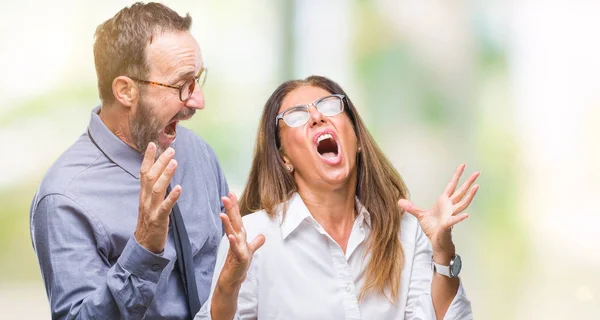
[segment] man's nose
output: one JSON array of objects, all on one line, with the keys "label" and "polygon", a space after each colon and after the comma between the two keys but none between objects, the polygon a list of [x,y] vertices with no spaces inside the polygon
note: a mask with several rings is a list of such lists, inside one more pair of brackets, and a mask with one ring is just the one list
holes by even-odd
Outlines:
[{"label": "man's nose", "polygon": [[205,99],[203,91],[201,87],[196,87],[189,98],[185,103],[186,106],[190,108],[198,109],[202,110],[205,106]]}]

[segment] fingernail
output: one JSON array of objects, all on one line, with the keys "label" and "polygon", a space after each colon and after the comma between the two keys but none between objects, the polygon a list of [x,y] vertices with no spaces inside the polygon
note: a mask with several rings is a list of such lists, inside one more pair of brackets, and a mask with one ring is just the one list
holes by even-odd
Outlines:
[{"label": "fingernail", "polygon": [[172,159],[172,161],[171,159],[168,165],[168,168],[172,169],[173,168],[176,166],[176,160]]},{"label": "fingernail", "polygon": [[174,154],[174,149],[170,147],[166,150],[167,155],[171,156],[170,155]]}]

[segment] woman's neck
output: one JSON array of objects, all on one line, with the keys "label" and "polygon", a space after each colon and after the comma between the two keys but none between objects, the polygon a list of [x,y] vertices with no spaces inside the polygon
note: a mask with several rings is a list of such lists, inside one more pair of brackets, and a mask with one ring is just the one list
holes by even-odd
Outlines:
[{"label": "woman's neck", "polygon": [[299,188],[298,192],[310,212],[315,219],[338,244],[342,249],[345,252],[352,229],[356,214],[355,207],[355,185],[332,190],[316,190],[312,188]]}]

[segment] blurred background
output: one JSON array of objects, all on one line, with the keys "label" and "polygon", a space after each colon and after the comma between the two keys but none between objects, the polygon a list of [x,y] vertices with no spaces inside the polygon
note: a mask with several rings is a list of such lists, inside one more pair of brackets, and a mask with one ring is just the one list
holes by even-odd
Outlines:
[{"label": "blurred background", "polygon": [[[468,172],[481,170],[480,190],[470,210],[471,217],[455,229],[455,242],[465,264],[461,275],[477,319],[600,319],[600,211],[596,200],[600,197],[600,26],[600,2],[581,0],[460,1],[426,0],[366,0],[229,1],[204,0],[198,1],[164,1],[181,14],[190,13],[194,20],[192,31],[202,47],[205,64],[210,70],[205,88],[207,108],[185,124],[209,142],[217,153],[233,191],[241,192],[248,173],[260,112],[268,97],[282,81],[314,74],[325,75],[343,85],[374,136],[406,180],[414,202],[423,207],[432,206],[458,164],[466,161]],[[94,28],[132,1],[1,1],[0,26],[0,169],[0,319],[41,319],[49,317],[49,307],[29,235],[29,204],[43,175],[57,157],[85,131],[91,109],[99,104],[92,51]]]}]

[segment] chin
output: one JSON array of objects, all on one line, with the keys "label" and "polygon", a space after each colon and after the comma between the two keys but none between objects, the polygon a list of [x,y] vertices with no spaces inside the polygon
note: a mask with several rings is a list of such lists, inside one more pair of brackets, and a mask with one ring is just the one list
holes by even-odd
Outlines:
[{"label": "chin", "polygon": [[347,184],[352,179],[351,171],[346,168],[339,168],[333,169],[329,168],[331,169],[326,170],[320,174],[322,180],[328,184],[334,186],[342,186]]}]

